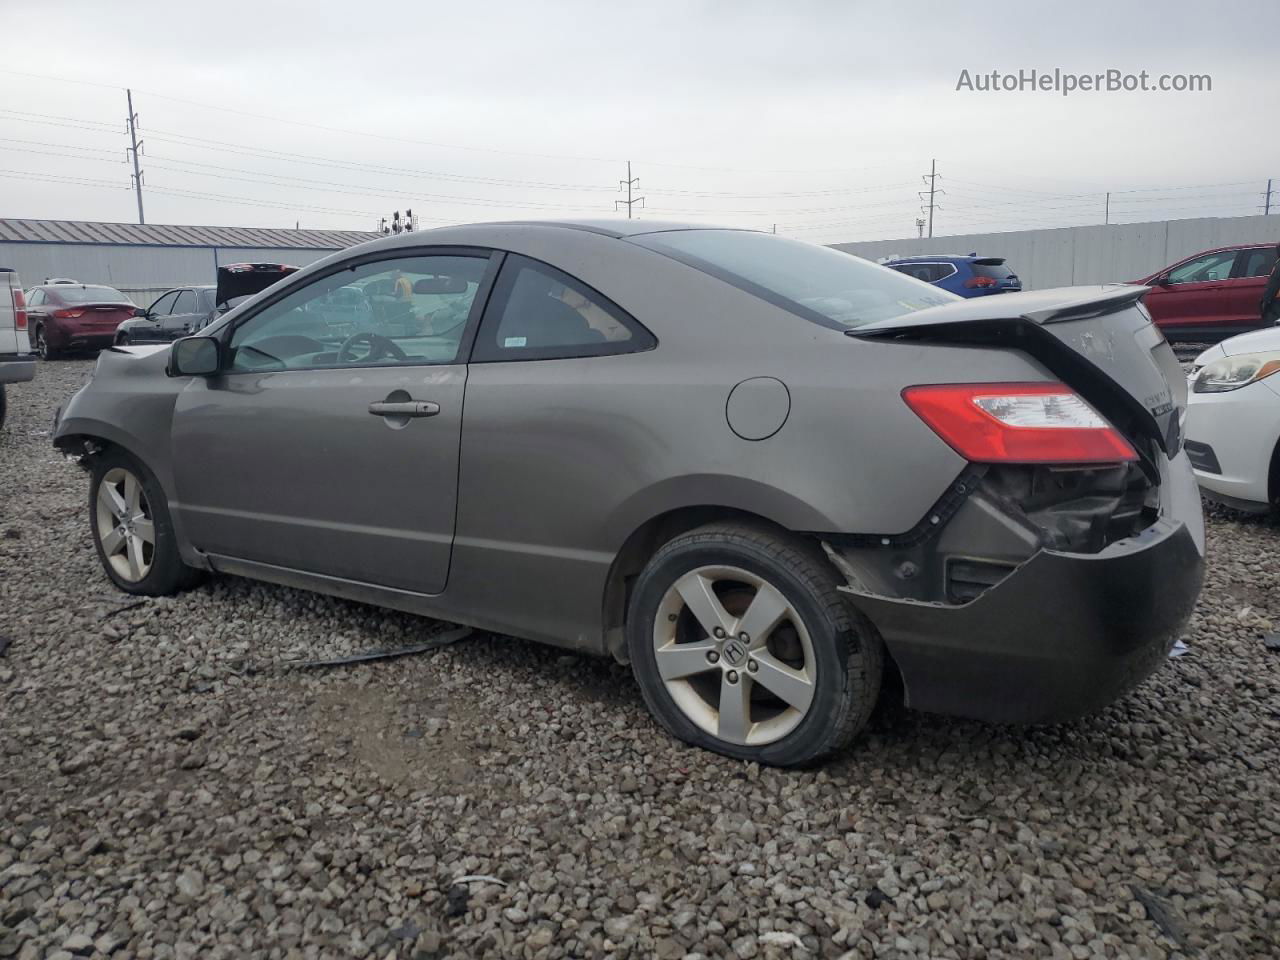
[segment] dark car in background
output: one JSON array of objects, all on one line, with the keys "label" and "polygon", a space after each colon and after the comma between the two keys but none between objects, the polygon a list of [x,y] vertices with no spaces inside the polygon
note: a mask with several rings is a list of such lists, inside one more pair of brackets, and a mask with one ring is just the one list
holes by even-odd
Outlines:
[{"label": "dark car in background", "polygon": [[973,253],[968,255],[924,255],[916,257],[895,258],[883,261],[883,265],[966,298],[1021,291],[1021,281],[1007,266],[1004,257],[981,257]]},{"label": "dark car in background", "polygon": [[232,306],[272,285],[280,279],[296,271],[298,267],[284,264],[243,263],[223,265],[217,269],[217,284],[173,288],[165,292],[144,310],[135,311],[136,315],[123,322],[116,331],[114,343],[120,345],[169,342],[201,330]]},{"label": "dark car in background", "polygon": [[101,348],[113,344],[118,325],[135,315],[135,305],[126,295],[110,286],[59,282],[33,286],[26,294],[29,341],[43,360],[53,359],[66,352]]},{"label": "dark car in background", "polygon": [[1259,328],[1263,325],[1259,305],[1269,274],[1277,260],[1275,243],[1227,246],[1197,253],[1134,282],[1151,287],[1144,300],[1147,310],[1168,339],[1197,342],[1214,342]]}]

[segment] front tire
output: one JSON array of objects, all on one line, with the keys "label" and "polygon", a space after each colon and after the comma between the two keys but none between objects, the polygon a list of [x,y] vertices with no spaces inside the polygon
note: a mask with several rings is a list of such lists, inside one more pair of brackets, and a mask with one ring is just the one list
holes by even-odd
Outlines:
[{"label": "front tire", "polygon": [[98,556],[107,575],[120,590],[131,594],[149,596],[169,595],[191,586],[200,579],[201,572],[185,565],[181,560],[164,492],[151,472],[133,457],[120,449],[110,449],[94,458],[89,496],[89,515],[91,531]]},{"label": "front tire", "polygon": [[728,523],[708,525],[670,541],[655,554],[637,579],[628,612],[627,637],[633,668],[648,708],[669,732],[686,742],[733,757],[778,766],[808,764],[847,745],[865,725],[877,700],[883,672],[883,644],[873,627],[851,608],[837,589],[838,578],[816,543],[761,525]]}]

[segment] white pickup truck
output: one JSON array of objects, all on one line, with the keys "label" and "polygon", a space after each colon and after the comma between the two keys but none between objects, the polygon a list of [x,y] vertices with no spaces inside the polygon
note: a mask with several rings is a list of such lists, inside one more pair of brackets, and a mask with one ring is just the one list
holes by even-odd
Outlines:
[{"label": "white pickup truck", "polygon": [[6,410],[5,384],[9,383],[29,381],[33,379],[35,371],[35,356],[29,349],[25,299],[18,273],[0,265],[0,427],[3,426]]}]

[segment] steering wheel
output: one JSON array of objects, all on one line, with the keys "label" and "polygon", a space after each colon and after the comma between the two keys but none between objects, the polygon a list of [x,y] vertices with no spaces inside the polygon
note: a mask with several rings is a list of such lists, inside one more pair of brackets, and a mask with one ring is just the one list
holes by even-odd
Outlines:
[{"label": "steering wheel", "polygon": [[[360,331],[346,338],[338,350],[336,361],[340,363],[353,362],[357,360],[374,361],[389,356],[397,360],[405,360],[409,357],[394,341],[370,331]],[[369,351],[365,357],[356,357],[350,349],[357,344],[366,341],[369,345]]]}]

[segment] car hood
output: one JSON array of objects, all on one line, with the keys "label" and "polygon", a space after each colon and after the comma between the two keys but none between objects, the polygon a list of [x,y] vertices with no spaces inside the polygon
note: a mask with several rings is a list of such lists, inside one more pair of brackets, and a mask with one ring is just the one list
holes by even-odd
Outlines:
[{"label": "car hood", "polygon": [[152,345],[136,345],[124,346],[118,345],[107,348],[110,352],[121,353],[140,358],[152,355],[159,352],[166,351],[171,348],[169,344],[154,344]]},{"label": "car hood", "polygon": [[1223,341],[1218,345],[1221,349],[1222,355],[1229,356],[1257,352],[1280,351],[1280,327],[1270,327],[1242,334]]},{"label": "car hood", "polygon": [[283,264],[231,264],[218,267],[215,300],[216,305],[224,305],[234,298],[254,295],[266,289],[286,276],[297,271],[299,267]]}]

